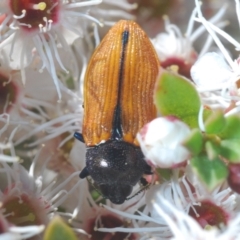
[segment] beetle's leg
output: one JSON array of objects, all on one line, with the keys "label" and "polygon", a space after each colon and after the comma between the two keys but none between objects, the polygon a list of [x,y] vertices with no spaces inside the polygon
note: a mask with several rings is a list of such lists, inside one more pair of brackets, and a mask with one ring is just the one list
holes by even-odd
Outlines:
[{"label": "beetle's leg", "polygon": [[89,173],[86,166],[81,172],[79,176],[81,179],[86,178],[88,175],[89,177]]},{"label": "beetle's leg", "polygon": [[84,139],[82,134],[78,132],[75,132],[74,135],[74,137],[83,143],[84,143]]},{"label": "beetle's leg", "polygon": [[144,171],[144,174],[151,175],[153,174],[152,170],[150,166],[146,164]]},{"label": "beetle's leg", "polygon": [[141,177],[140,180],[140,181],[143,186],[147,186],[149,184],[145,178]]}]

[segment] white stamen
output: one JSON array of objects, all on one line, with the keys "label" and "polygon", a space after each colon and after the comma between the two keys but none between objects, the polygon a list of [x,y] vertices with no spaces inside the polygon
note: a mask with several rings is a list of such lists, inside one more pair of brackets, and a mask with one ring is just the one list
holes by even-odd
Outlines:
[{"label": "white stamen", "polygon": [[54,203],[55,200],[56,202],[57,198],[59,198],[61,195],[66,194],[67,196],[68,192],[65,190],[60,190],[55,196],[51,198],[51,202],[55,205],[53,206],[59,206],[60,204],[59,205]]},{"label": "white stamen", "polygon": [[11,162],[19,162],[20,158],[16,156],[15,157],[11,156],[3,155],[5,154],[0,154],[0,161]]},{"label": "white stamen", "polygon": [[80,172],[76,172],[72,174],[67,178],[67,179],[60,184],[50,192],[45,194],[46,198],[50,199],[56,194],[60,191],[60,189],[72,180],[72,179],[80,174]]},{"label": "white stamen", "polygon": [[50,192],[54,185],[55,185],[56,181],[54,180],[55,181],[51,181],[49,185],[42,191],[41,191],[40,195],[44,196],[49,192]]},{"label": "white stamen", "polygon": [[[211,36],[209,35],[208,34],[207,40],[204,44],[202,48],[201,49],[200,54],[199,52],[198,58],[202,57],[208,50],[209,49],[211,45],[213,40]],[[227,21],[223,21],[225,22],[221,22],[216,25],[220,28],[223,28],[227,26],[230,23]]]},{"label": "white stamen", "polygon": [[[49,119],[50,118],[47,114],[43,109],[41,104],[37,105],[36,103],[31,102],[31,100],[29,99],[24,98],[23,101],[25,105],[23,105],[22,109],[23,111],[26,110],[26,112],[30,113],[30,115],[35,116],[38,118],[43,120],[44,121],[45,119]],[[38,114],[33,113],[32,111],[27,108],[27,107],[31,107],[37,110],[38,112]],[[39,118],[39,114],[41,115]]]},{"label": "white stamen", "polygon": [[197,12],[197,10],[195,7],[194,10],[193,10],[189,20],[188,26],[185,34],[186,37],[190,37],[194,26],[194,20],[196,16]]},{"label": "white stamen", "polygon": [[61,206],[62,203],[63,205],[63,203],[69,196],[70,195],[74,192],[75,192],[77,187],[79,187],[79,185],[81,182],[81,180],[79,180],[67,193],[66,191],[66,195],[62,197],[56,202],[55,201],[54,206]]},{"label": "white stamen", "polygon": [[236,6],[236,12],[239,25],[240,28],[240,5],[239,0],[235,0]]},{"label": "white stamen", "polygon": [[7,27],[8,23],[11,19],[11,15],[7,15],[5,19],[3,21],[0,26],[0,41],[2,41],[2,36],[3,38],[2,33],[3,30],[5,30],[3,29]]},{"label": "white stamen", "polygon": [[[19,34],[17,33],[13,34],[12,37],[11,42],[12,42],[9,54],[9,58],[12,62],[13,60],[12,55],[13,53],[15,42],[19,36]],[[5,45],[1,46],[4,47],[4,46]]]},{"label": "white stamen", "polygon": [[104,4],[105,3],[116,6],[122,8],[126,10],[133,10],[137,8],[138,6],[138,4],[137,3],[129,4],[130,3],[123,1],[125,2],[121,1],[116,1],[108,0],[104,0]]},{"label": "white stamen", "polygon": [[12,178],[11,178],[12,176],[13,178],[11,169],[6,163],[2,162],[2,164],[4,168],[2,169],[0,169],[0,171],[6,174],[7,180],[7,188],[8,190],[12,188]]},{"label": "white stamen", "polygon": [[94,34],[95,44],[96,48],[99,44],[100,42],[100,37],[98,32],[98,28],[96,24],[93,24],[94,30]]},{"label": "white stamen", "polygon": [[[42,64],[42,66],[39,70],[40,72],[43,71],[44,68],[46,67],[48,70],[49,62],[44,51],[43,50],[43,49],[40,37],[37,34],[34,38],[33,36],[33,40],[39,54],[41,58],[43,66]],[[41,29],[43,32],[43,25]]]},{"label": "white stamen", "polygon": [[[40,111],[41,109],[41,107],[48,108],[50,110],[55,110],[55,106],[48,102],[43,100],[40,100],[32,98],[25,96],[23,100],[24,104],[28,105],[28,106],[36,108]],[[45,112],[41,112],[41,114],[46,114]],[[48,117],[48,115],[44,115],[47,117]]]},{"label": "white stamen", "polygon": [[43,33],[43,25],[41,24],[39,24],[39,29],[40,33]]},{"label": "white stamen", "polygon": [[25,238],[23,239],[29,238],[35,235],[40,233],[44,230],[45,226],[44,225],[40,225],[38,226],[30,226],[18,227],[12,226],[8,229],[12,232],[17,233],[21,233],[23,238]]},{"label": "white stamen", "polygon": [[50,31],[53,23],[53,20],[49,19],[51,20],[48,20],[48,27],[47,31]]},{"label": "white stamen", "polygon": [[43,17],[43,21],[45,22],[45,26],[43,27],[43,31],[46,32],[47,32],[48,26],[48,19],[45,17]]},{"label": "white stamen", "polygon": [[[101,9],[100,8],[97,10],[97,14],[102,16],[106,16],[114,18],[119,18],[119,17],[123,19],[134,19],[134,16],[132,14],[125,12],[127,11],[122,10],[118,10],[108,9],[109,10]],[[101,20],[105,23],[103,24],[106,25],[106,23],[114,23],[110,25],[114,25],[116,22],[112,21],[114,22],[109,22],[105,21],[104,17],[103,19],[99,19]]]},{"label": "white stamen", "polygon": [[18,23],[20,26],[24,26],[30,28],[32,27],[31,24],[21,23],[20,22]]},{"label": "white stamen", "polygon": [[209,26],[209,24],[203,16],[201,12],[200,6],[200,2],[199,4],[198,0],[195,0],[196,7],[198,11],[199,19],[199,20],[205,27],[214,40],[217,45],[221,51],[227,61],[232,68],[234,68],[234,63],[228,53],[223,45],[220,41],[219,39]]},{"label": "white stamen", "polygon": [[24,86],[26,83],[26,76],[24,64],[24,56],[26,52],[26,48],[27,46],[26,42],[23,42],[20,56],[21,61],[20,62],[21,79]]},{"label": "white stamen", "polygon": [[66,143],[73,138],[73,135],[71,134],[69,135],[62,140],[58,146],[58,148],[60,148]]},{"label": "white stamen", "polygon": [[[104,20],[104,25],[107,26],[111,27],[117,22],[113,21],[108,21]],[[102,19],[101,21],[103,21]]]},{"label": "white stamen", "polygon": [[72,228],[74,231],[88,236],[88,238],[92,238],[90,237],[92,236],[85,231],[81,229],[77,228]]},{"label": "white stamen", "polygon": [[17,26],[15,26],[16,22],[14,20],[11,24],[10,22],[9,28],[13,29],[14,30],[18,30],[20,28]]},{"label": "white stamen", "polygon": [[9,114],[5,113],[4,113],[0,115],[0,121],[7,123],[0,129],[0,135],[5,131],[6,131],[9,125],[10,119],[10,118]]},{"label": "white stamen", "polygon": [[44,122],[46,120],[45,117],[41,116],[38,115],[40,114],[35,113],[28,109],[23,107],[20,108],[22,112],[31,117],[35,119],[36,120],[41,120],[39,121]]},{"label": "white stamen", "polygon": [[79,127],[77,126],[69,126],[68,128],[64,127],[59,128],[55,129],[55,132],[47,135],[46,137],[42,137],[41,139],[35,141],[35,142],[28,144],[28,147],[33,147],[45,142],[61,135],[62,134],[67,132],[70,131],[72,132],[72,135],[75,131],[79,130]]},{"label": "white stamen", "polygon": [[102,3],[102,0],[93,0],[91,1],[79,2],[69,3],[65,5],[65,8],[69,9],[74,8],[87,6],[96,5]]},{"label": "white stamen", "polygon": [[[218,22],[224,15],[226,11],[227,5],[226,3],[213,17],[209,19],[209,22],[213,23],[214,24],[215,24],[220,27]],[[200,26],[193,32],[191,36],[188,37],[190,37],[190,41],[192,42],[194,41],[205,31],[205,27],[201,25],[202,26]],[[224,23],[228,24],[228,21],[224,21]]]},{"label": "white stamen", "polygon": [[12,143],[7,142],[9,143],[4,144],[0,143],[0,149],[3,150],[10,148],[11,144]]},{"label": "white stamen", "polygon": [[16,19],[20,19],[25,17],[26,15],[26,11],[24,8],[22,11],[22,14],[18,16],[13,14],[13,17]]},{"label": "white stamen", "polygon": [[7,109],[10,104],[9,99],[10,95],[8,92],[6,99],[6,101],[4,105],[3,112],[6,113],[7,111]]},{"label": "white stamen", "polygon": [[49,70],[53,79],[54,83],[55,84],[59,99],[61,99],[62,95],[61,96],[61,92],[60,90],[58,80],[59,82],[57,75],[56,76],[56,71],[54,62],[52,54],[50,47],[47,43],[45,39],[45,36],[41,34],[39,35],[41,36],[39,36],[44,47],[46,54],[48,58],[49,64],[48,70]]},{"label": "white stamen", "polygon": [[38,160],[42,149],[39,149],[33,160],[29,170],[29,175],[30,177],[34,177],[34,172],[37,160]]},{"label": "white stamen", "polygon": [[78,12],[71,11],[67,11],[65,14],[65,15],[70,17],[73,16],[86,18],[98,24],[99,24],[99,26],[103,27],[103,24],[95,18],[90,16],[89,15]]},{"label": "white stamen", "polygon": [[[81,119],[81,115],[80,114],[76,114],[74,118],[73,115],[74,114],[66,114],[66,115],[58,117],[59,118],[53,119],[37,127],[31,132],[28,133],[24,136],[15,142],[15,145],[17,145],[29,138],[31,136],[35,134],[44,130],[48,130],[49,127],[56,125],[60,123],[62,125],[63,122],[68,122],[68,125],[70,120],[70,123],[73,123],[75,118],[75,122],[77,118],[78,119]],[[77,125],[76,127],[78,127]],[[56,129],[55,127],[54,129]],[[66,132],[66,129],[65,130]]]},{"label": "white stamen", "polygon": [[50,37],[50,48],[51,46],[54,51],[54,55],[61,68],[67,73],[69,73],[69,71],[64,67],[59,55],[58,52],[57,48],[52,35],[50,34],[47,35]]},{"label": "white stamen", "polygon": [[[67,51],[71,58],[71,61],[72,69],[76,70],[74,71],[76,76],[79,76],[79,67],[77,63],[76,57],[72,50],[72,49],[66,41],[66,40],[61,33],[60,35],[58,31],[55,31],[56,36],[63,48]],[[61,90],[64,91],[64,89],[67,89],[67,93],[73,96],[73,92],[69,90],[69,89],[64,86],[64,88],[61,87]],[[63,86],[63,85],[60,80],[60,83],[59,84]]]},{"label": "white stamen", "polygon": [[217,27],[213,24],[209,22],[208,21],[208,25],[216,32],[222,36],[232,44],[238,49],[240,50],[240,44],[237,42],[239,41],[237,41],[228,34],[219,28]]},{"label": "white stamen", "polygon": [[47,11],[48,14],[51,14],[52,9],[54,9],[59,3],[60,2],[55,2],[53,6],[49,9]]}]

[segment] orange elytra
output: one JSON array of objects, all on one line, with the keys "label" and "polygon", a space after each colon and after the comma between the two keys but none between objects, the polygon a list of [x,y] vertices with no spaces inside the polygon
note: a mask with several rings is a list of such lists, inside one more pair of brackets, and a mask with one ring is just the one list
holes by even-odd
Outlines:
[{"label": "orange elytra", "polygon": [[85,142],[87,148],[86,159],[86,166],[81,172],[80,177],[84,178],[90,175],[103,195],[114,203],[119,204],[123,203],[132,192],[132,187],[140,181],[146,184],[143,174],[151,174],[151,168],[146,163],[136,138],[136,134],[144,125],[152,120],[156,117],[156,108],[153,102],[153,93],[156,80],[159,72],[160,64],[158,57],[152,44],[144,31],[134,21],[121,20],[112,27],[96,49],[88,65],[86,72],[84,86],[84,109],[83,130],[82,135],[75,132],[75,137],[80,140]]}]

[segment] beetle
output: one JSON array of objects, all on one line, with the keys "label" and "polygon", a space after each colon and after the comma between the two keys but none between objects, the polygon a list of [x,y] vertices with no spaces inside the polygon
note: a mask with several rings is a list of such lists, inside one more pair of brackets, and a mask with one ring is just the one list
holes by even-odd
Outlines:
[{"label": "beetle", "polygon": [[132,192],[133,187],[139,182],[146,184],[143,174],[152,174],[151,168],[145,161],[136,138],[136,134],[144,125],[152,120],[156,117],[156,108],[153,102],[153,93],[156,80],[159,72],[160,64],[158,57],[151,43],[146,34],[135,22],[126,20],[121,20],[111,28],[93,54],[87,68],[84,81],[84,107],[83,130],[82,134],[76,132],[75,137],[86,144],[86,167],[80,172],[80,178],[84,178],[90,175],[103,196],[115,204],[122,204]]}]

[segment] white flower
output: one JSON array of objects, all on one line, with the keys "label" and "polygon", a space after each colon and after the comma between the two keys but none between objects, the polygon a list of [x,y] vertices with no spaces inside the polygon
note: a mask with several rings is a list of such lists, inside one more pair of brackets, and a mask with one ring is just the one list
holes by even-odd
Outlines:
[{"label": "white flower", "polygon": [[[17,163],[13,163],[12,167],[8,166],[6,163],[2,162],[2,166],[0,169],[1,176],[0,193],[1,204],[0,208],[5,210],[4,214],[7,220],[13,224],[22,226],[31,225],[47,224],[50,218],[62,204],[70,194],[78,189],[80,180],[78,181],[68,190],[64,189],[68,184],[75,179],[80,172],[76,172],[68,177],[67,179],[57,186],[56,185],[56,174],[45,169],[45,163],[38,171],[38,176],[35,177],[35,171],[36,159],[40,160],[37,154],[28,172],[24,167]],[[72,214],[68,212],[68,216],[72,216]],[[71,209],[75,209],[73,205]]]},{"label": "white flower", "polygon": [[[159,239],[163,240],[168,239],[179,239],[183,240],[187,239],[212,239],[210,238],[198,238],[198,234],[195,234],[194,230],[198,231],[202,234],[208,236],[208,231],[203,229],[200,225],[202,219],[206,219],[207,226],[211,226],[210,230],[217,229],[212,221],[217,214],[213,211],[220,209],[220,219],[218,215],[215,219],[221,222],[222,218],[221,212],[234,213],[234,194],[231,196],[229,188],[225,189],[218,189],[209,195],[205,190],[197,190],[202,187],[201,183],[198,181],[199,188],[194,188],[188,181],[185,176],[179,179],[177,174],[174,173],[174,177],[169,181],[165,183],[152,186],[148,191],[146,195],[146,206],[135,213],[124,212],[120,209],[118,210],[105,205],[104,207],[110,211],[131,221],[133,226],[124,227],[102,227],[98,229],[99,231],[110,232],[122,232],[137,233],[140,235],[139,239]],[[210,212],[198,212],[202,207],[208,207],[207,202],[212,204],[208,210]],[[231,219],[227,218],[227,226],[231,228],[230,224],[235,221],[235,218]],[[232,235],[236,235],[240,230],[234,229],[235,233]],[[221,231],[217,231],[215,235],[221,235]],[[186,218],[188,223],[185,230],[185,224]],[[230,233],[225,226],[221,226],[222,228],[226,228],[226,232]],[[196,219],[199,215],[200,217],[197,223]],[[190,225],[194,229],[187,229]],[[189,211],[191,210],[196,216],[196,217]],[[183,233],[179,234],[182,229]],[[209,232],[209,236],[213,235]],[[207,198],[208,200],[204,202]]]},{"label": "white flower", "polygon": [[181,144],[190,132],[189,127],[184,123],[174,117],[161,117],[154,120],[143,127],[137,135],[137,138],[140,144],[140,146],[146,158],[146,161],[152,165],[163,168],[170,168],[175,167],[184,162],[189,158],[190,154],[188,150]]},{"label": "white flower", "polygon": [[[187,29],[186,33],[182,34],[181,30],[175,25],[170,23],[169,19],[166,17],[164,18],[165,24],[166,33],[161,33],[156,36],[152,41],[161,62],[161,66],[164,68],[168,68],[172,66],[178,66],[178,73],[190,79],[190,69],[192,65],[196,60],[198,55],[194,49],[193,44],[205,30],[203,26],[198,27],[195,31],[193,31],[194,23],[194,19],[197,13],[196,9],[194,9],[190,18]],[[217,25],[222,27],[227,24],[224,22],[219,22],[223,15],[225,11],[225,6],[215,15],[209,21]],[[203,45],[201,51],[198,56],[201,56],[209,48],[212,42],[212,38],[210,36]]]},{"label": "white flower", "polygon": [[[222,224],[226,225],[231,218],[235,215],[234,211],[236,206],[236,194],[233,193],[229,187],[223,186],[216,188],[213,192],[209,193],[205,188],[203,184],[199,181],[195,182],[195,186],[185,176],[178,178],[179,177],[174,175],[171,180],[151,187],[146,195],[146,202],[148,210],[151,216],[157,219],[161,219],[161,216],[158,215],[154,209],[154,204],[156,204],[163,209],[162,203],[162,199],[166,199],[170,203],[174,205],[179,210],[188,214],[193,218],[204,228],[208,225],[213,226],[218,226]],[[167,208],[165,211],[168,212]]]},{"label": "white flower", "polygon": [[[192,66],[191,71],[191,75],[193,80],[196,84],[198,86],[208,88],[206,87],[212,88],[216,87],[220,88],[226,86],[226,84],[222,84],[227,82],[230,78],[232,73],[230,68],[227,64],[225,60],[222,55],[220,55],[214,52],[208,52],[198,59],[196,63]],[[210,66],[211,71],[206,71],[206,66]]]},{"label": "white flower", "polygon": [[[31,120],[31,124],[27,127],[31,126],[33,128],[28,130],[28,132],[17,139],[16,145],[20,144],[28,139],[33,136],[39,136],[35,140],[31,142],[28,146],[37,146],[38,144],[42,144],[49,140],[53,139],[65,134],[64,139],[63,137],[59,143],[59,139],[57,140],[59,144],[59,148],[67,141],[74,137],[73,136],[75,131],[81,131],[81,124],[83,111],[81,94],[69,89],[61,83],[60,87],[62,94],[62,100],[56,103],[57,99],[54,95],[48,101],[47,96],[44,101],[45,92],[47,91],[42,85],[38,86],[39,83],[35,84],[33,78],[32,84],[27,86],[28,91],[36,86],[41,93],[43,99],[36,99],[36,95],[34,98],[34,92],[30,94],[30,93],[24,98],[24,102],[25,108],[22,108],[22,111],[30,117],[27,117]],[[51,89],[48,89],[49,93],[51,93]],[[26,106],[32,110],[26,108]],[[79,86],[73,87],[78,88]],[[47,76],[44,74],[45,78]],[[71,78],[71,75],[68,77]],[[48,86],[51,88],[51,85]]]},{"label": "white flower", "polygon": [[[161,208],[158,204],[153,202],[154,209],[165,221],[173,235],[174,236],[168,239],[175,240],[185,240],[183,239],[200,240],[208,239],[215,240],[228,240],[230,239],[235,240],[239,239],[240,228],[239,227],[240,217],[239,215],[228,223],[228,225],[219,230],[218,228],[212,227],[208,229],[204,229],[200,227],[194,219],[189,216],[185,213],[177,209],[165,199],[161,199],[163,207],[165,208]],[[160,194],[158,198],[161,198]]]},{"label": "white flower", "polygon": [[[204,104],[209,106],[212,108],[222,108],[225,110],[230,107],[233,102],[235,105],[227,115],[236,113],[240,111],[239,107],[240,101],[240,97],[238,83],[240,76],[240,69],[239,58],[234,60],[233,60],[228,51],[220,40],[217,34],[221,35],[224,38],[232,44],[237,50],[240,49],[240,44],[228,34],[219,28],[215,25],[205,19],[202,14],[198,0],[195,0],[198,16],[197,21],[201,22],[215,42],[219,49],[222,55],[215,53],[208,53],[201,59],[192,67],[191,72],[193,80],[197,83],[197,90],[201,93],[203,102]],[[239,1],[235,0],[236,4],[236,9],[238,20],[240,20],[240,12]]]},{"label": "white flower", "polygon": [[67,74],[68,71],[63,64],[60,58],[58,50],[60,48],[64,49],[66,55],[73,56],[72,50],[69,45],[79,36],[83,36],[86,25],[81,21],[80,23],[79,19],[87,19],[99,23],[96,19],[84,13],[78,12],[79,8],[85,7],[98,4],[102,2],[101,0],[83,1],[71,2],[63,0],[58,0],[50,1],[48,0],[37,3],[28,2],[21,0],[13,0],[9,1],[0,1],[0,13],[4,14],[5,18],[0,25],[0,32],[1,42],[0,46],[1,54],[3,54],[7,57],[9,64],[12,69],[20,69],[22,74],[22,79],[24,83],[26,79],[24,68],[29,65],[34,58],[40,58],[42,62],[42,65],[39,70],[42,71],[45,67],[51,75],[54,81],[59,97],[61,99],[61,94],[56,71],[56,62]]}]

